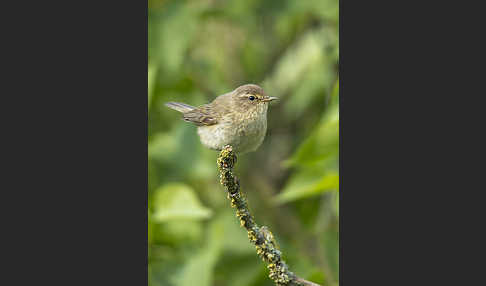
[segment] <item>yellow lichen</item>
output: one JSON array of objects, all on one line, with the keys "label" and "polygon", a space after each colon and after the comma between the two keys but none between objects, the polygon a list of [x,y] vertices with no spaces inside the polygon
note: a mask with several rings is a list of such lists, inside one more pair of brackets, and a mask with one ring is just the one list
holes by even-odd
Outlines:
[{"label": "yellow lichen", "polygon": [[246,229],[249,239],[255,246],[257,255],[264,261],[268,263],[269,277],[279,286],[286,286],[293,278],[293,273],[288,270],[285,262],[281,259],[275,239],[273,235],[267,227],[263,226],[259,228],[254,221],[248,209],[247,202],[244,195],[240,191],[240,187],[238,179],[233,175],[232,170],[236,162],[237,157],[233,151],[231,146],[225,146],[221,152],[217,161],[220,174],[220,182],[226,189],[227,193],[227,197],[230,201],[231,207],[236,208],[236,217],[240,220],[240,225]]}]

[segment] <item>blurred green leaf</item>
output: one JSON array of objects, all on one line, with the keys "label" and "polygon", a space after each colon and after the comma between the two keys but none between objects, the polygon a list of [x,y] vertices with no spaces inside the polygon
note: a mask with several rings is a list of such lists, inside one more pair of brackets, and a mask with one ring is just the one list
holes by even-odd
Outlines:
[{"label": "blurred green leaf", "polygon": [[324,285],[325,281],[324,273],[321,273],[323,272],[318,270],[320,269],[313,269],[313,270],[309,276],[304,278],[306,278],[306,280],[311,281],[315,283],[320,283],[318,284]]},{"label": "blurred green leaf", "polygon": [[[193,39],[192,35],[196,32],[197,22],[197,14],[198,10],[195,7],[185,6],[185,1],[171,1],[168,5],[166,10],[154,10],[151,14],[151,30],[158,31],[151,34],[149,38],[149,57],[151,61],[156,61],[159,67],[163,68],[165,77],[174,77],[182,66],[182,62],[191,42]],[[157,51],[165,51],[162,53]]]},{"label": "blurred green leaf", "polygon": [[193,245],[198,243],[204,234],[204,229],[201,220],[196,220],[192,218],[180,219],[175,219],[175,218],[168,221],[160,222],[154,225],[154,238],[153,240],[155,244],[184,245]]},{"label": "blurred green leaf", "polygon": [[[319,124],[314,131],[298,148],[294,155],[283,164],[287,166],[302,165],[309,165],[317,163],[321,163],[325,160],[337,160],[339,153],[339,110],[336,96],[332,96],[331,100],[335,102],[324,115]],[[339,92],[335,89],[333,93]]]},{"label": "blurred green leaf", "polygon": [[153,224],[151,216],[151,212],[149,210],[148,215],[148,244],[151,244],[153,239]]},{"label": "blurred green leaf", "polygon": [[338,104],[339,92],[339,81],[338,79],[334,85],[331,95],[331,105]]},{"label": "blurred green leaf", "polygon": [[171,281],[177,271],[180,271],[184,261],[179,257],[172,255],[175,253],[165,254],[163,259],[154,259],[150,261],[148,267],[149,277],[148,286],[174,286],[174,283]]},{"label": "blurred green leaf", "polygon": [[335,279],[339,278],[339,224],[331,224],[327,231],[322,233],[321,242],[325,250],[327,261],[331,270],[332,274]]},{"label": "blurred green leaf", "polygon": [[297,151],[288,161],[284,162],[284,165],[288,166],[299,165],[312,165],[327,160],[337,160],[339,148],[339,135],[337,134],[339,127],[338,121],[333,121],[329,122],[323,122],[311,136],[301,144]]},{"label": "blurred green leaf", "polygon": [[264,88],[268,90],[272,94],[280,97],[291,89],[294,88],[301,78],[307,75],[308,69],[316,62],[321,62],[323,55],[323,44],[318,31],[311,31],[304,35],[301,40],[287,50],[277,63],[275,71],[264,81]]},{"label": "blurred green leaf", "polygon": [[213,275],[213,270],[216,259],[216,256],[212,252],[210,248],[194,254],[184,266],[179,273],[176,274],[173,278],[173,283],[178,286],[192,286],[196,285],[203,286],[208,286],[212,285]]},{"label": "blurred green leaf", "polygon": [[286,116],[289,118],[297,118],[300,116],[305,116],[310,106],[317,100],[323,102],[326,100],[325,92],[329,87],[332,78],[328,68],[321,62],[317,62],[310,67],[305,77],[300,80],[295,89],[288,98],[285,107]]},{"label": "blurred green leaf", "polygon": [[159,176],[157,176],[157,170],[153,162],[149,157],[148,162],[148,189],[149,193],[153,191],[158,185],[159,187]]},{"label": "blurred green leaf", "polygon": [[169,133],[159,133],[155,135],[153,139],[149,141],[148,146],[148,157],[151,159],[160,160],[164,160],[170,157],[178,148],[176,140],[177,139],[173,134]]},{"label": "blurred green leaf", "polygon": [[335,215],[338,219],[339,215],[339,195],[336,195],[334,200],[335,208]]},{"label": "blurred green leaf", "polygon": [[339,190],[339,177],[338,172],[332,171],[320,178],[315,176],[316,175],[307,171],[301,171],[295,175],[291,177],[291,178],[281,193],[277,195],[275,199],[276,203],[280,204],[289,202],[300,199],[306,198],[312,196],[319,195],[324,192],[335,190]]},{"label": "blurred green leaf", "polygon": [[208,236],[205,247],[195,252],[177,274],[173,277],[172,281],[178,286],[191,286],[195,285],[202,286],[208,286],[213,285],[214,268],[222,248],[223,242],[226,238],[226,231],[224,227],[225,216],[217,216],[209,225],[207,228],[208,232]]},{"label": "blurred green leaf", "polygon": [[[241,286],[256,285],[273,285],[272,281],[268,280],[267,274],[267,270],[264,264],[260,262],[255,253],[254,247],[251,254],[243,255],[237,255],[233,254],[226,255],[220,260],[216,266],[217,270],[215,274],[217,281],[226,281],[225,285]],[[227,281],[227,277],[231,277],[231,282]],[[258,283],[263,280],[265,283]]]},{"label": "blurred green leaf", "polygon": [[202,219],[209,218],[213,212],[201,204],[193,189],[186,185],[177,183],[171,183],[163,186],[156,190],[153,200],[153,204],[154,212],[153,217],[154,221],[161,222],[177,219]]},{"label": "blurred green leaf", "polygon": [[154,65],[150,65],[149,63],[148,68],[148,108],[150,111],[150,108],[153,96],[154,90],[154,86],[156,81],[157,67]]}]

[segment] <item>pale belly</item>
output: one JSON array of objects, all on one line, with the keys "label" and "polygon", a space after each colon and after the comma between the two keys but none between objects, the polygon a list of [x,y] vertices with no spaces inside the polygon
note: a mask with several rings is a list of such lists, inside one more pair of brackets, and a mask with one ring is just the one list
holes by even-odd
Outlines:
[{"label": "pale belly", "polygon": [[241,154],[243,153],[255,151],[262,143],[265,137],[267,125],[266,122],[266,116],[265,116],[259,120],[255,120],[248,122],[243,126],[236,127],[230,122],[223,122],[210,126],[202,126],[198,127],[198,132],[202,144],[211,149],[220,150],[227,145],[231,145],[237,153]]}]

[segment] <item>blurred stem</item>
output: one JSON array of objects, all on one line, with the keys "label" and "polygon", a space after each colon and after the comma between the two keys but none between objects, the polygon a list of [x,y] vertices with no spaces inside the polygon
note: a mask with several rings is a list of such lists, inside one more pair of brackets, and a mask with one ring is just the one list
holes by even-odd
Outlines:
[{"label": "blurred stem", "polygon": [[220,177],[220,182],[225,188],[228,193],[228,197],[231,201],[231,206],[236,209],[236,216],[240,219],[240,223],[247,231],[250,242],[256,246],[257,254],[268,264],[267,267],[270,271],[269,277],[274,281],[277,286],[291,285],[296,286],[319,286],[319,285],[298,277],[288,269],[288,266],[282,258],[282,253],[277,249],[275,240],[272,233],[264,226],[258,227],[249,211],[248,205],[246,199],[240,191],[240,187],[239,180],[233,174],[233,168],[237,159],[236,155],[233,151],[231,146],[225,146],[221,152],[217,160]]}]

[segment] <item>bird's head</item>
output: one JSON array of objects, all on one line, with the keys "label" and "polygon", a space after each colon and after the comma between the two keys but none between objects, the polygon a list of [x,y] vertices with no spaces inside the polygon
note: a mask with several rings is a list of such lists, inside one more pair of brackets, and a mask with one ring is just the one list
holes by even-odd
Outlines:
[{"label": "bird's head", "polygon": [[256,110],[261,111],[267,111],[268,103],[279,98],[275,97],[271,97],[266,95],[261,87],[257,85],[253,84],[246,84],[237,88],[232,92],[232,96],[234,100],[234,103],[238,106],[241,111],[252,111]]}]

